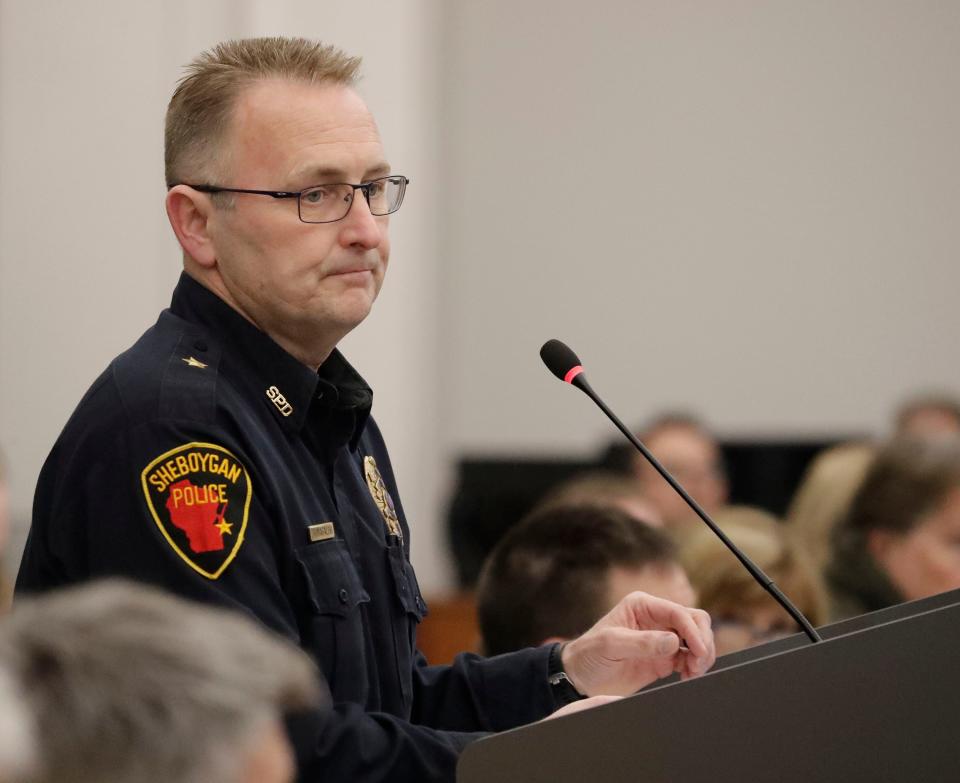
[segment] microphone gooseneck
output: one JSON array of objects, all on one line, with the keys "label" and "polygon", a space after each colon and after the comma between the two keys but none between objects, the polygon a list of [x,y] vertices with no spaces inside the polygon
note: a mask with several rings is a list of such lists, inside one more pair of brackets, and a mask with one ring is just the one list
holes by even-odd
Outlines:
[{"label": "microphone gooseneck", "polygon": [[821,642],[821,637],[809,621],[781,591],[770,577],[741,550],[735,544],[661,464],[639,439],[622,422],[591,387],[585,376],[581,362],[574,352],[560,340],[551,339],[542,346],[540,354],[545,365],[557,378],[580,389],[596,404],[630,442],[671,486],[708,527],[713,531],[753,577],[785,610],[800,626],[811,642]]}]

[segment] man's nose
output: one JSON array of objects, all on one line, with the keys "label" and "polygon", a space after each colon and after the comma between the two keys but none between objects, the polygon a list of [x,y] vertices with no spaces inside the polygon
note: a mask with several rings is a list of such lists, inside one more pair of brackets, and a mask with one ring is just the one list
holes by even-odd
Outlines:
[{"label": "man's nose", "polygon": [[370,210],[365,191],[359,189],[364,196],[359,197],[355,191],[348,213],[341,221],[340,242],[343,247],[360,247],[364,249],[375,249],[381,243],[385,229],[377,220]]}]

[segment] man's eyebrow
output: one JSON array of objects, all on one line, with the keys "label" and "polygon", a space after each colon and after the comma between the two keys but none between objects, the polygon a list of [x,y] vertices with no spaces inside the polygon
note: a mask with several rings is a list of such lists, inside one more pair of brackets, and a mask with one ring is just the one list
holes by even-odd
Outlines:
[{"label": "man's eyebrow", "polygon": [[[308,184],[319,184],[324,181],[331,182],[348,182],[349,178],[345,170],[334,166],[321,166],[317,167],[306,167],[292,173],[296,181],[310,180]],[[384,176],[390,173],[391,168],[388,162],[382,161],[367,169],[362,177],[364,181]]]}]

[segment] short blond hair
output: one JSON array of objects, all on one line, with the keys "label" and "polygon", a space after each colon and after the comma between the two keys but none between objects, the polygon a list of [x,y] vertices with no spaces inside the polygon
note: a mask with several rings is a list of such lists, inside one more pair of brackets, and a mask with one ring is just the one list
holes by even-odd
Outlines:
[{"label": "short blond hair", "polygon": [[223,42],[204,52],[189,64],[168,105],[165,126],[165,177],[168,186],[182,182],[211,177],[218,173],[214,169],[223,162],[221,144],[228,129],[238,97],[245,88],[255,81],[272,78],[281,78],[315,84],[338,84],[353,87],[358,79],[361,59],[350,56],[333,46],[302,38],[262,37]]},{"label": "short blond hair", "polygon": [[820,453],[809,466],[792,500],[787,513],[787,525],[800,543],[805,547],[820,572],[826,567],[831,555],[831,538],[833,531],[846,515],[856,494],[864,479],[876,453],[876,447],[871,444],[851,442],[832,447]]},{"label": "short blond hair", "polygon": [[[821,578],[806,554],[791,537],[783,524],[774,516],[759,509],[741,506],[729,506],[714,514],[715,521],[731,540],[753,560],[780,588],[815,626],[827,620],[827,597]],[[700,528],[686,536],[681,545],[681,559],[700,598],[699,606],[715,616],[737,615],[740,610],[773,604],[774,599],[765,591],[711,530]]]}]

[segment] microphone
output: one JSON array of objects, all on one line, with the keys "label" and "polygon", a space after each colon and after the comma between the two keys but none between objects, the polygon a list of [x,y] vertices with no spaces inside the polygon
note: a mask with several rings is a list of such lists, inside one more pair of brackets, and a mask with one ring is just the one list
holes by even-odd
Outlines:
[{"label": "microphone", "polygon": [[720,539],[759,584],[771,595],[800,626],[811,642],[821,642],[821,637],[809,621],[780,590],[773,581],[742,551],[733,542],[661,464],[636,436],[619,419],[592,388],[586,378],[581,361],[571,349],[559,340],[550,339],[540,348],[540,356],[547,368],[559,379],[580,389],[594,402],[701,519]]}]

